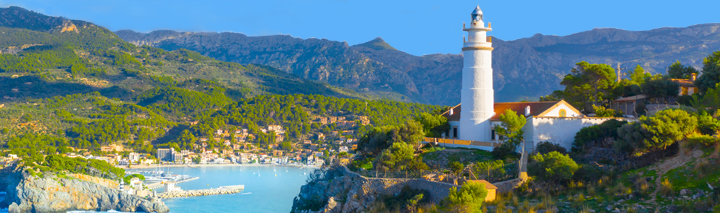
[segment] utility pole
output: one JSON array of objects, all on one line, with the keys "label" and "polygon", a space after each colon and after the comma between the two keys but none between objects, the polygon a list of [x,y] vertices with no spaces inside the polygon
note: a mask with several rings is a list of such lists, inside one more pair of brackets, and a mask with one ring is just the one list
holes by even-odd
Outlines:
[{"label": "utility pole", "polygon": [[617,80],[618,84],[622,79],[621,77],[622,75],[621,70],[625,70],[629,68],[621,68],[621,63],[617,63],[617,70],[616,68],[617,76]]}]

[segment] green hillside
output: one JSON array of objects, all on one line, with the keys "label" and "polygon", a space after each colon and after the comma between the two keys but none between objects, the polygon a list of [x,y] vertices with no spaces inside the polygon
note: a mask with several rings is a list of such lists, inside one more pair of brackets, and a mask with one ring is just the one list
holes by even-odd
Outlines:
[{"label": "green hillside", "polygon": [[[227,144],[213,139],[215,130],[248,128],[255,137],[247,141],[255,147],[269,148],[276,143],[272,136],[260,130],[270,125],[282,125],[288,132],[283,142],[286,149],[294,149],[292,145],[315,134],[341,130],[350,130],[349,137],[356,137],[375,125],[397,125],[420,113],[438,110],[437,106],[378,100],[352,91],[306,80],[268,66],[222,62],[185,49],[169,51],[147,46],[136,46],[126,42],[106,29],[87,22],[47,16],[16,7],[0,8],[0,64],[0,154],[10,152],[33,159],[39,154],[77,152],[81,149],[97,153],[102,145],[117,144],[138,152],[153,153],[159,147],[173,147],[193,149],[199,138],[210,138],[209,147],[227,148]],[[341,116],[357,122],[349,127],[315,121],[318,116]],[[360,125],[359,116],[366,116],[371,125]]]},{"label": "green hillside", "polygon": [[[239,64],[224,62],[205,57],[195,52],[183,49],[168,51],[147,46],[138,47],[122,40],[111,31],[88,22],[67,20],[62,18],[46,16],[16,7],[9,7],[0,13],[0,53],[0,80],[2,89],[0,96],[4,97],[0,102],[17,101],[27,97],[42,98],[84,92],[98,91],[105,96],[128,100],[144,91],[157,86],[164,86],[194,78],[209,79],[228,87],[233,97],[250,97],[262,94],[322,94],[343,97],[360,97],[355,92],[337,89],[324,84],[303,80],[297,77],[267,66],[255,65],[243,66]],[[14,21],[14,18],[23,18],[22,22]],[[41,25],[31,23],[50,23]]]}]

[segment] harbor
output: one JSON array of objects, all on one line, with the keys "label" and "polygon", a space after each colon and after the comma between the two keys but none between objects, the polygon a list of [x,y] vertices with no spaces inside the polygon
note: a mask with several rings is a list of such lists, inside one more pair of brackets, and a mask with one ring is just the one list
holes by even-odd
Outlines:
[{"label": "harbor", "polygon": [[244,185],[232,185],[230,186],[222,186],[218,188],[212,189],[190,190],[172,189],[171,187],[168,192],[160,193],[158,196],[159,198],[164,199],[184,197],[206,196],[211,195],[230,194],[241,193],[244,189]]}]

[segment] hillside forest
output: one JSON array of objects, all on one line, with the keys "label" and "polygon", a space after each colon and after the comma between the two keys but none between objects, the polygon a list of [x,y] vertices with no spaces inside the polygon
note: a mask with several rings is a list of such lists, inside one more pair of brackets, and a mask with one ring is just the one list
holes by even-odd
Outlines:
[{"label": "hillside forest", "polygon": [[[289,151],[300,148],[296,144],[308,140],[321,145],[325,140],[317,140],[317,135],[339,132],[346,138],[358,138],[374,126],[399,124],[414,116],[439,110],[439,106],[391,101],[358,94],[353,91],[305,80],[267,66],[218,61],[184,49],[169,51],[147,46],[136,46],[126,42],[105,28],[87,22],[47,16],[16,7],[2,9],[12,14],[9,21],[0,22],[0,102],[0,145],[3,155],[14,154],[42,164],[43,159],[38,156],[69,153],[102,155],[101,147],[111,145],[126,147],[123,156],[130,151],[145,153],[152,157],[158,148],[172,148],[199,151],[203,149],[219,151],[240,144],[239,140],[233,139],[231,144],[216,136],[216,130],[236,131],[245,129],[252,136],[242,140],[243,148],[250,150],[280,149]],[[282,140],[275,140],[276,133],[261,131],[271,125],[280,125],[287,133]],[[331,122],[320,123],[320,118],[341,117],[347,121],[340,125]]]}]

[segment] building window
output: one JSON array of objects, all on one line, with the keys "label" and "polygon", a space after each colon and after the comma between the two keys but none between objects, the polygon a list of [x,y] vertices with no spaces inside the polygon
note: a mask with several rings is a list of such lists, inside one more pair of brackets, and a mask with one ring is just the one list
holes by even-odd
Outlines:
[{"label": "building window", "polygon": [[453,127],[453,138],[457,138],[458,136],[458,132],[457,127]]},{"label": "building window", "polygon": [[494,129],[492,129],[491,132],[491,139],[493,140],[497,140],[497,138],[496,133]]},{"label": "building window", "polygon": [[564,109],[560,109],[559,113],[559,117],[566,117],[567,115],[566,110]]}]

